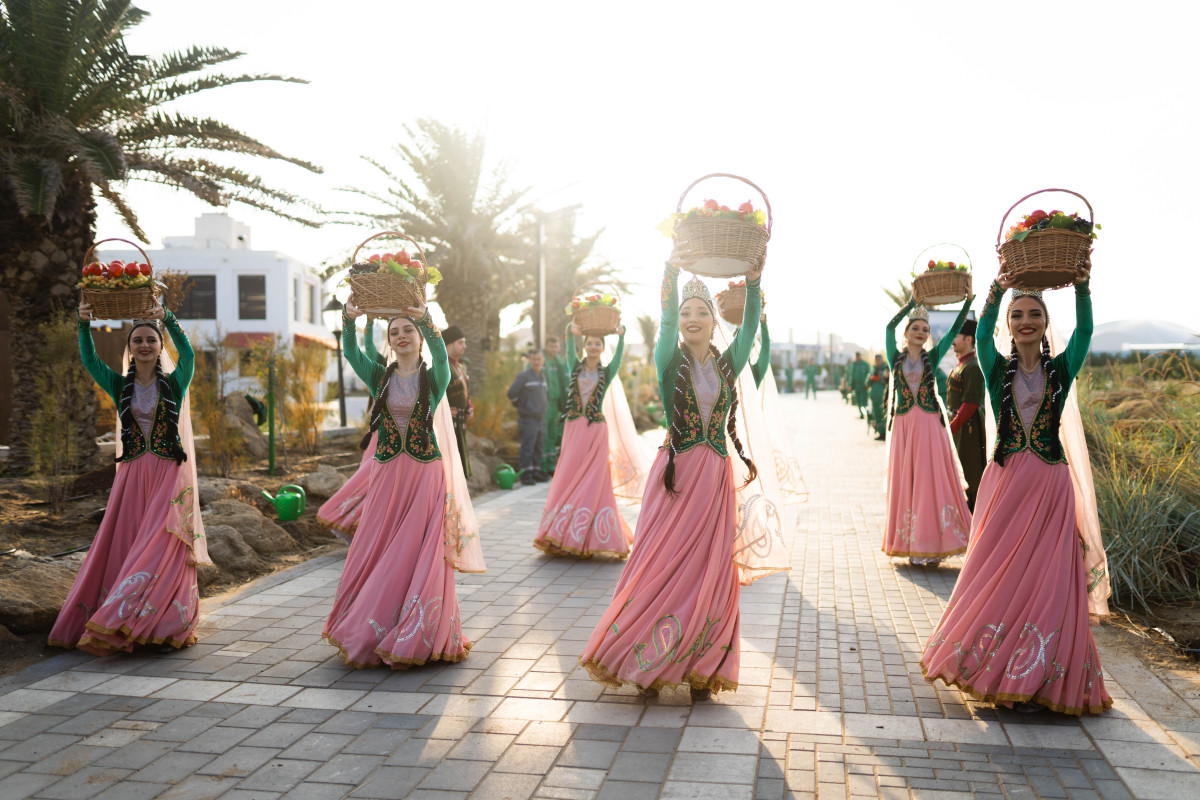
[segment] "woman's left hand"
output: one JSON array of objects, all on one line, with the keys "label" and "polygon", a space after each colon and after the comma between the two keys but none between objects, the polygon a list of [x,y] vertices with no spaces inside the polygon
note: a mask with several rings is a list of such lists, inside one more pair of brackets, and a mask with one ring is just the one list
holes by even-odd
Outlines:
[{"label": "woman's left hand", "polygon": [[1090,278],[1090,268],[1081,268],[1074,282],[1075,286],[1087,282]]},{"label": "woman's left hand", "polygon": [[160,299],[156,298],[154,305],[148,316],[149,319],[162,320],[165,318],[165,310]]},{"label": "woman's left hand", "polygon": [[409,316],[414,320],[418,320],[424,317],[427,312],[427,308],[426,304],[422,302],[418,302],[418,304],[405,309],[405,316]]},{"label": "woman's left hand", "polygon": [[616,333],[620,336],[624,336],[626,329],[623,324],[618,326]]},{"label": "woman's left hand", "polygon": [[756,268],[747,272],[746,277],[748,281],[760,281],[763,270],[762,265]]}]

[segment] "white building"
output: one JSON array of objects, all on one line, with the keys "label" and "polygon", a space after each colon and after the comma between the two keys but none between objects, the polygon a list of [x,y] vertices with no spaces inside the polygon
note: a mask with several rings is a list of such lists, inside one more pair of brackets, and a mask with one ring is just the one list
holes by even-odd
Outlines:
[{"label": "white building", "polygon": [[[187,274],[192,286],[183,306],[173,310],[198,351],[205,349],[205,342],[215,339],[219,331],[228,346],[244,350],[274,335],[280,342],[336,348],[336,343],[321,311],[328,300],[320,274],[312,267],[282,252],[252,250],[250,228],[224,213],[205,213],[196,219],[194,235],[165,237],[162,249],[146,251],[156,273],[168,270]],[[106,263],[114,259],[142,261],[142,257],[134,250],[103,250],[98,258]],[[327,380],[336,381],[336,362],[331,352]],[[357,380],[347,366],[346,390],[356,388]],[[249,378],[238,380],[237,391],[251,389]]]}]

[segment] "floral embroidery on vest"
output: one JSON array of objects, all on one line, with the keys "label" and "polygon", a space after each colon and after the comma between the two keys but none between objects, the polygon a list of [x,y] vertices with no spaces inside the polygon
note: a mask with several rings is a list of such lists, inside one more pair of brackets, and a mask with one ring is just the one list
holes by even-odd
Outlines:
[{"label": "floral embroidery on vest", "polygon": [[[148,449],[144,435],[139,425],[130,426],[128,438],[123,437],[123,452],[119,462],[126,462],[131,461],[144,454],[148,450],[157,457],[174,461],[174,457],[170,453],[172,449],[169,434],[169,428],[166,410],[161,396],[155,408],[155,414],[150,434],[151,438]],[[175,446],[181,448],[182,446],[177,434],[174,442]]]},{"label": "floral embroidery on vest", "polygon": [[582,395],[579,388],[577,376],[570,380],[570,385],[565,416],[567,420],[573,420],[585,416],[590,423],[602,423],[606,421],[601,409],[604,390],[608,387],[603,375],[605,366],[597,366],[602,376],[585,407],[582,400]]},{"label": "floral embroidery on vest", "polygon": [[[902,369],[893,367],[892,372],[896,402],[895,416],[900,416],[911,410],[915,405],[928,412],[941,415],[936,393],[936,389],[927,356],[921,358],[925,363],[920,386],[915,398]],[[895,366],[904,355],[901,351],[897,351],[893,355],[892,362]]]},{"label": "floral embroidery on vest", "polygon": [[[1060,456],[1054,456],[1055,443],[1059,441],[1057,428],[1052,430],[1052,388],[1048,379],[1044,381],[1042,398],[1032,423],[1027,430],[1019,413],[1014,412],[1014,424],[1010,426],[1011,434],[1002,438],[998,438],[993,453],[1002,453],[1006,456],[1028,449],[1044,462],[1049,464],[1068,463],[1060,443],[1058,449]],[[992,380],[1002,381],[1006,367],[1006,361],[998,359]],[[1066,364],[1056,363],[1056,368],[1061,375]]]},{"label": "floral embroidery on vest", "polygon": [[[706,431],[693,384],[690,380],[685,389],[685,405],[681,419],[672,419],[671,424],[679,429],[682,435],[677,452],[682,453],[699,444],[706,444],[723,457],[727,456],[725,425],[733,395],[727,383],[722,379],[719,383],[719,393],[710,413],[708,426]],[[678,350],[672,361],[671,374],[677,375],[683,356]],[[663,446],[669,446],[670,438],[669,430]],[[723,370],[718,367],[718,374],[723,374]],[[731,365],[726,361],[726,366],[731,369]],[[724,354],[718,357],[725,360]]]}]

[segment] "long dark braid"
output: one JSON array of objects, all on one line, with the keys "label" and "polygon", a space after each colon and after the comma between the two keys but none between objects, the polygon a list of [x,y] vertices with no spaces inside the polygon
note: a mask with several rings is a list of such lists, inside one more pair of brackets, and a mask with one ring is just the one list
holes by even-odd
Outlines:
[{"label": "long dark braid", "polygon": [[[1010,339],[1010,356],[1006,364],[1001,396],[1001,409],[994,455],[994,461],[1004,467],[1006,456],[1002,449],[1002,443],[1015,435],[1016,418],[1015,395],[1013,385],[1018,367],[1018,355],[1015,340]],[[1062,444],[1057,432],[1060,424],[1062,409],[1062,387],[1053,361],[1051,357],[1048,337],[1044,334],[1042,338],[1040,358],[1041,365],[1050,396],[1050,430],[1055,432],[1051,446],[1051,457],[1057,459],[1062,458]]]},{"label": "long dark braid", "polygon": [[[187,460],[187,456],[179,442],[178,426],[179,422],[179,405],[172,392],[163,370],[160,356],[154,365],[156,383],[160,402],[164,407],[166,423],[168,427],[166,441],[167,455],[180,464]],[[128,368],[124,377],[120,406],[118,410],[121,422],[122,456],[129,453],[133,446],[134,428],[139,425],[133,415],[132,402],[136,377],[136,363],[131,352]],[[132,327],[127,337],[127,349],[132,350],[130,344],[133,333],[138,327],[148,327],[159,333],[160,347],[164,346],[161,331],[157,325],[143,323]],[[151,444],[147,441],[147,448]]]},{"label": "long dark braid", "polygon": [[[663,482],[666,489],[673,495],[679,494],[674,485],[675,471],[674,461],[682,440],[683,434],[678,422],[687,408],[687,387],[691,381],[691,374],[694,368],[690,354],[682,347],[680,351],[681,358],[672,395],[671,429],[668,440],[668,462],[664,472]],[[723,379],[730,390],[732,396],[727,427],[727,432],[734,444],[736,452],[749,469],[746,485],[754,480],[758,473],[755,464],[745,455],[743,447],[736,433],[736,413],[738,405],[738,396],[736,390],[736,377],[733,373],[731,367],[720,358],[720,353],[714,345],[710,344],[709,351],[716,363]]]}]

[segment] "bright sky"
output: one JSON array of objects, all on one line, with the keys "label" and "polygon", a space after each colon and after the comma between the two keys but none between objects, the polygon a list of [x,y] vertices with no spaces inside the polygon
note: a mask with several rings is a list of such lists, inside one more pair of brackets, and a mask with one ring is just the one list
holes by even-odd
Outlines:
[{"label": "bright sky", "polygon": [[[1189,236],[1200,216],[1196,98],[1198,5],[1191,3],[982,3],[622,2],[306,2],[208,0],[204,4],[140,0],[152,16],[129,38],[132,51],[153,54],[197,44],[216,44],[248,52],[229,71],[278,72],[308,79],[311,85],[254,84],[202,93],[184,108],[224,120],[282,151],[323,165],[324,176],[264,164],[254,167],[282,187],[305,193],[329,208],[350,208],[354,199],[335,190],[347,185],[383,186],[358,157],[388,158],[405,121],[427,116],[486,132],[492,156],[515,161],[514,182],[536,186],[532,197],[548,209],[582,202],[578,231],[605,229],[597,251],[642,285],[626,302],[626,314],[657,312],[657,285],[671,242],[655,230],[690,181],[712,171],[745,175],[769,193],[775,221],[764,280],[773,340],[807,340],[832,331],[866,346],[882,346],[884,324],[896,309],[878,287],[906,280],[916,253],[934,242],[957,242],[971,252],[976,268],[977,311],[996,268],[995,239],[1005,209],[1024,194],[1047,187],[1071,188],[1088,197],[1103,228],[1092,260],[1096,322],[1146,317],[1195,325],[1198,259]],[[362,235],[341,225],[314,231],[236,205],[230,213],[252,225],[254,248],[282,250],[315,265],[355,245]],[[134,182],[128,194],[153,242],[190,231],[193,217],[210,208],[181,194]],[[711,195],[732,206],[756,197],[748,186],[711,182],[698,188],[685,208]],[[1021,207],[1086,211],[1073,197],[1053,194]],[[1051,298],[1051,311],[1065,327],[1074,316],[1068,291]],[[117,217],[104,209],[97,233],[120,236]]]}]

